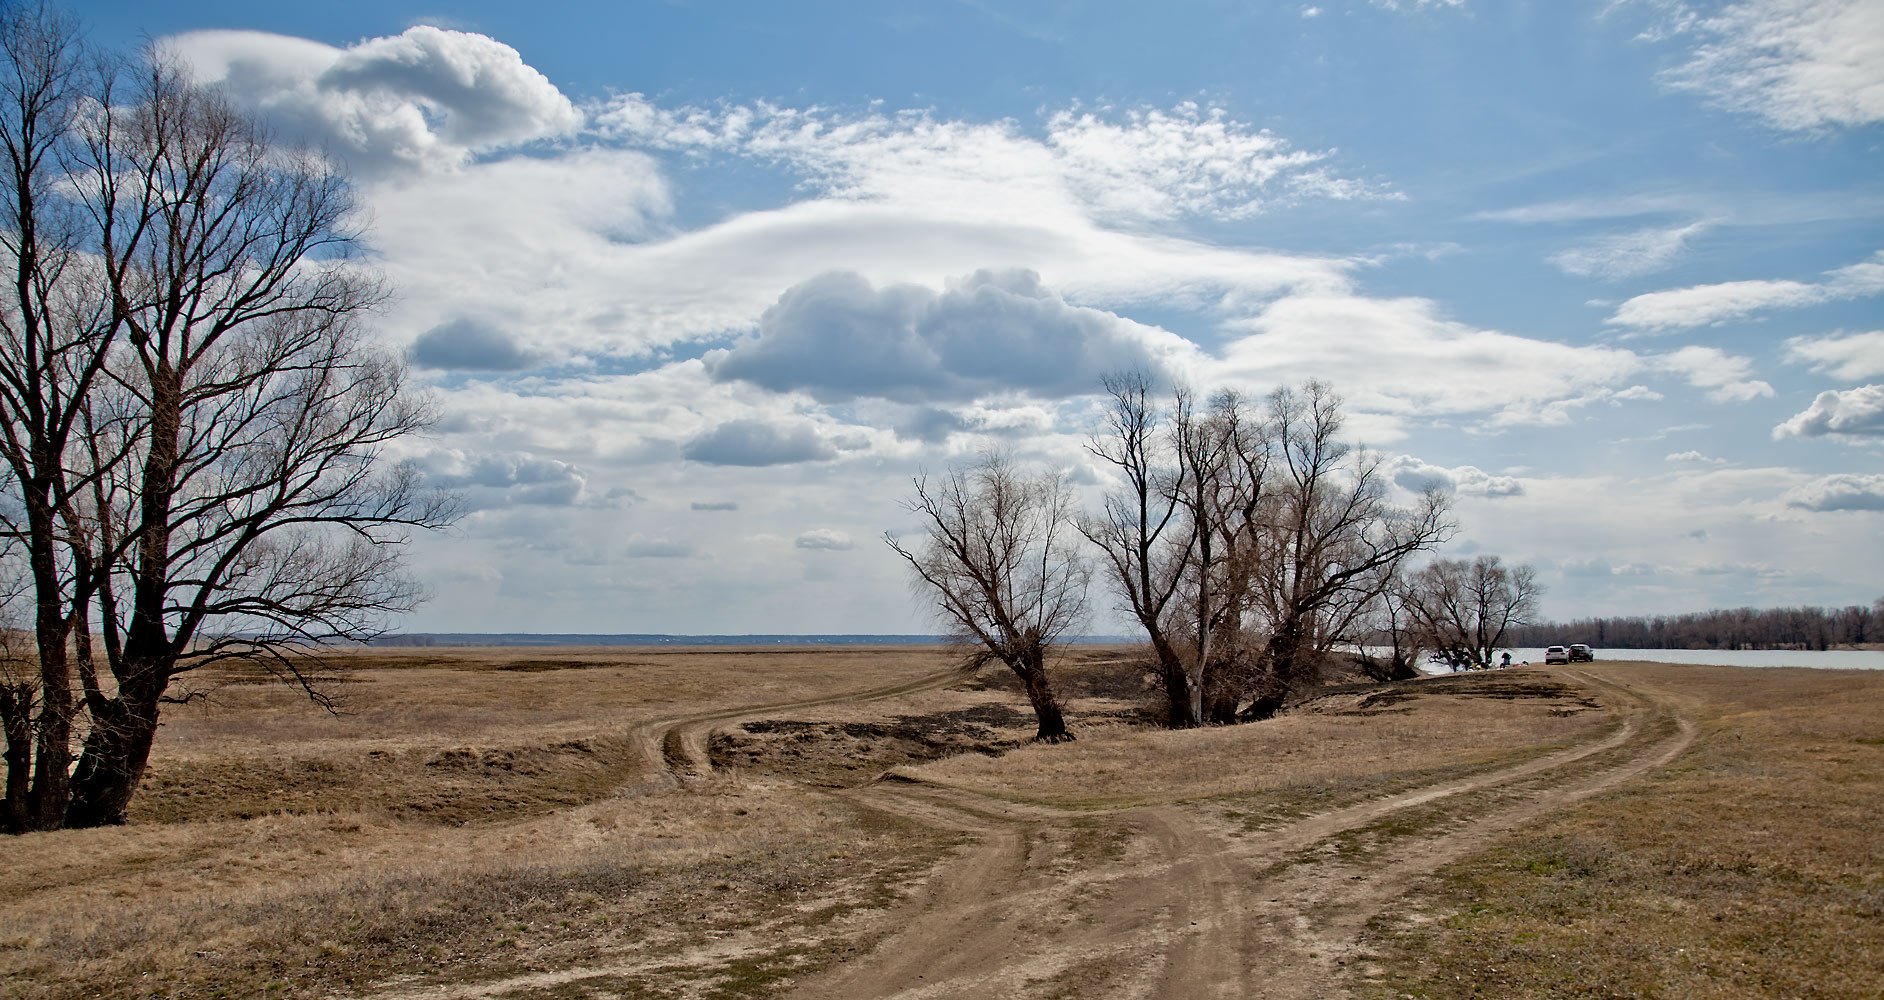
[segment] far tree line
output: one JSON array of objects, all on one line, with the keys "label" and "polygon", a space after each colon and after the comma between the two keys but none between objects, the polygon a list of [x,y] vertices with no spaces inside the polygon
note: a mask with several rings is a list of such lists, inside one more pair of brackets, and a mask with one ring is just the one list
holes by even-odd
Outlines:
[{"label": "far tree line", "polygon": [[[1081,510],[1062,471],[1023,469],[1006,453],[993,452],[933,479],[919,479],[907,506],[925,525],[921,542],[886,536],[942,619],[974,650],[971,663],[1003,662],[1022,680],[1037,715],[1040,741],[1071,739],[1048,673],[1052,650],[1090,611],[1094,580],[1143,631],[1169,726],[1180,728],[1269,718],[1295,693],[1320,683],[1327,663],[1346,656],[1379,681],[1410,676],[1428,655],[1458,667],[1484,667],[1513,629],[1534,617],[1540,588],[1530,567],[1507,567],[1498,557],[1413,563],[1456,531],[1446,493],[1430,489],[1405,504],[1394,503],[1379,456],[1344,442],[1342,403],[1329,384],[1312,380],[1253,401],[1231,390],[1203,399],[1182,386],[1163,395],[1146,374],[1133,372],[1106,379],[1107,414],[1088,442],[1089,453],[1115,473],[1099,510]],[[1361,643],[1377,637],[1385,648],[1364,653]]]},{"label": "far tree line", "polygon": [[1776,649],[1825,650],[1839,647],[1884,642],[1884,597],[1870,604],[1839,607],[1789,607],[1761,609],[1746,607],[1671,615],[1589,618],[1563,623],[1535,623],[1512,628],[1509,640],[1513,646],[1538,646],[1563,643],[1585,643],[1596,647],[1656,649]]}]

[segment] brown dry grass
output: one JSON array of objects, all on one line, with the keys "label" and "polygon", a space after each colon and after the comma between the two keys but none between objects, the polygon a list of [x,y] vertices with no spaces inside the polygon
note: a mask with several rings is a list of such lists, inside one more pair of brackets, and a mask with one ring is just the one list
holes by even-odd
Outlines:
[{"label": "brown dry grass", "polygon": [[839,801],[791,786],[727,777],[689,788],[668,787],[630,750],[626,732],[636,724],[726,705],[782,701],[912,680],[949,664],[946,650],[904,648],[880,650],[374,650],[338,655],[333,664],[346,681],[349,714],[328,717],[283,688],[237,675],[209,679],[215,698],[168,712],[146,785],[125,828],[24,835],[0,844],[0,980],[8,997],[308,995],[403,975],[481,978],[513,969],[573,963],[626,949],[651,956],[696,945],[703,923],[723,930],[777,923],[760,948],[790,953],[801,926],[829,919],[828,908],[879,902],[906,866],[922,867],[947,840],[858,815]]},{"label": "brown dry grass", "polygon": [[[983,718],[993,739],[1024,739],[1026,703],[998,671],[959,688],[779,714],[824,735],[703,783],[675,788],[648,773],[626,737],[637,724],[730,705],[785,701],[911,680],[948,664],[946,649],[729,650],[371,650],[338,658],[352,714],[328,718],[281,688],[225,676],[211,704],[171,712],[129,827],[24,836],[0,842],[0,994],[34,1000],[74,997],[344,996],[553,970],[588,969],[545,995],[772,996],[779,982],[868,944],[872,914],[910,890],[956,842],[953,836],[887,818],[792,779],[868,771],[842,766],[885,751],[877,734]],[[1605,665],[1677,693],[1710,728],[1695,755],[1642,792],[1581,809],[1516,853],[1459,870],[1490,881],[1460,891],[1508,902],[1475,914],[1441,896],[1438,925],[1402,938],[1407,992],[1443,995],[1433,983],[1488,959],[1458,940],[1504,932],[1484,912],[1566,940],[1610,940],[1615,916],[1648,922],[1651,940],[1690,929],[1709,906],[1731,914],[1723,929],[1757,943],[1709,953],[1708,962],[1742,961],[1777,985],[1877,954],[1875,929],[1854,933],[1851,919],[1877,910],[1879,866],[1865,824],[1876,822],[1883,676]],[[1080,740],[1060,747],[1022,747],[999,759],[968,754],[914,767],[926,779],[1072,807],[1200,798],[1250,824],[1543,753],[1615,724],[1581,695],[1509,674],[1415,682],[1389,697],[1335,696],[1265,725],[1175,733],[1126,724],[1148,696],[1121,651],[1083,650],[1061,674]],[[1795,961],[1769,954],[1780,920],[1803,920],[1808,943]],[[1498,893],[1537,893],[1542,918]],[[1827,917],[1801,913],[1803,900],[1827,901]],[[1615,971],[1602,984],[1638,984]]]},{"label": "brown dry grass", "polygon": [[1534,674],[1517,671],[1429,679],[1399,685],[1393,697],[1368,699],[1362,694],[1330,696],[1263,724],[1174,732],[1115,722],[1081,728],[1075,754],[1044,746],[1026,746],[1004,757],[962,756],[908,770],[913,777],[1009,798],[1075,808],[1110,808],[1150,802],[1228,797],[1261,813],[1281,815],[1307,799],[1321,804],[1379,789],[1386,783],[1465,773],[1543,753],[1614,723],[1580,693],[1549,684],[1535,685],[1529,697],[1509,697],[1511,687]]},{"label": "brown dry grass", "polygon": [[1398,998],[1528,997],[1877,998],[1884,959],[1884,726],[1884,673],[1605,663],[1604,675],[1678,700],[1703,728],[1694,746],[1665,771],[1526,829],[1498,849],[1452,866],[1432,880],[1415,910],[1378,925],[1383,964],[1394,970],[1385,983],[1364,987],[1363,995]]},{"label": "brown dry grass", "polygon": [[276,813],[351,812],[452,823],[517,816],[576,805],[646,777],[626,738],[632,727],[652,720],[725,705],[783,702],[835,691],[893,684],[942,669],[950,662],[948,651],[931,647],[822,649],[512,648],[370,649],[334,654],[329,660],[343,699],[343,715],[318,713],[293,689],[237,674],[205,679],[214,694],[208,703],[169,710],[149,774],[130,814],[135,823],[245,818]]}]

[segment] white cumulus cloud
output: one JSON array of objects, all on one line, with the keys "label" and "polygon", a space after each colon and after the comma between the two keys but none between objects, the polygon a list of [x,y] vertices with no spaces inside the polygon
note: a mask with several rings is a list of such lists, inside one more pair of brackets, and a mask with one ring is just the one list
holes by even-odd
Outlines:
[{"label": "white cumulus cloud", "polygon": [[1524,493],[1523,483],[1515,477],[1493,475],[1471,465],[1452,467],[1438,466],[1408,455],[1401,455],[1385,464],[1383,469],[1396,484],[1409,491],[1417,492],[1432,489],[1469,496],[1499,497],[1516,496]]},{"label": "white cumulus cloud", "polygon": [[1873,384],[1842,391],[1830,390],[1820,393],[1808,408],[1775,427],[1772,434],[1775,439],[1835,435],[1862,437],[1884,435],[1884,385]]},{"label": "white cumulus cloud", "polygon": [[1069,305],[1029,271],[982,271],[953,282],[940,292],[918,285],[875,286],[855,273],[835,272],[795,285],[760,317],[758,338],[707,356],[707,367],[718,380],[741,380],[776,391],[803,390],[828,403],[872,396],[902,400],[968,400],[994,392],[1021,391],[1054,397],[1090,393],[1104,374],[1128,368],[1164,373],[1194,365],[1195,349],[1177,336],[1100,310]]},{"label": "white cumulus cloud", "polygon": [[516,49],[483,35],[420,25],[395,36],[368,39],[344,49],[296,38],[251,31],[214,30],[190,32],[163,38],[160,48],[182,61],[199,82],[219,87],[239,102],[254,108],[284,136],[324,147],[356,173],[373,174],[404,168],[438,169],[462,165],[476,154],[569,133],[581,125],[582,114],[547,78],[524,62]]},{"label": "white cumulus cloud", "polygon": [[1792,489],[1785,496],[1788,506],[1815,511],[1884,511],[1884,474],[1860,475],[1836,474],[1820,478]]}]

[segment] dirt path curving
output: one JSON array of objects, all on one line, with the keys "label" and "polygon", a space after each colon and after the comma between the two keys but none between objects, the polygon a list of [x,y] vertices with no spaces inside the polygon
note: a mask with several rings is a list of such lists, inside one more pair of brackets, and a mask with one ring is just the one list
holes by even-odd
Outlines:
[{"label": "dirt path curving", "polygon": [[[885,911],[858,911],[842,933],[860,949],[797,981],[775,980],[779,995],[799,1000],[952,1000],[956,998],[1128,998],[1150,1000],[1257,997],[1285,1000],[1340,1000],[1366,972],[1359,941],[1369,921],[1395,907],[1420,876],[1483,847],[1521,824],[1622,784],[1674,760],[1692,741],[1696,727],[1667,699],[1585,671],[1559,673],[1603,694],[1618,723],[1574,746],[1529,761],[1254,827],[1207,799],[1085,811],[1009,800],[898,776],[830,793],[857,808],[962,838],[962,845]],[[776,947],[761,927],[708,942],[689,957],[625,956],[618,962],[532,973],[475,984],[384,983],[382,993],[414,1000],[619,995],[608,984],[676,968],[720,965]],[[635,734],[652,768],[681,783],[711,772],[703,744],[711,729],[800,707],[883,698],[947,685],[961,676],[949,671],[886,687],[781,705],[736,707],[649,724]]]},{"label": "dirt path curving", "polygon": [[[895,929],[871,954],[799,985],[790,997],[854,1000],[1035,996],[1156,998],[1267,997],[1307,1000],[1347,997],[1347,965],[1358,957],[1357,940],[1368,921],[1393,905],[1416,877],[1485,846],[1507,830],[1670,763],[1692,741],[1695,726],[1665,701],[1581,671],[1569,675],[1612,696],[1623,723],[1605,736],[1524,764],[1403,792],[1249,832],[1204,807],[1177,803],[1095,813],[1027,807],[901,780],[843,793],[857,804],[978,837],[930,880],[931,889],[884,916],[882,924]],[[1068,832],[1116,843],[1115,853],[1096,860],[1089,850],[1070,862],[1065,848]]]},{"label": "dirt path curving", "polygon": [[754,705],[743,705],[645,723],[632,730],[631,737],[652,774],[663,775],[677,783],[695,780],[713,771],[704,743],[714,729],[772,716],[793,710],[850,702],[870,702],[939,688],[963,681],[973,674],[958,668],[950,668],[897,684],[801,700]]}]

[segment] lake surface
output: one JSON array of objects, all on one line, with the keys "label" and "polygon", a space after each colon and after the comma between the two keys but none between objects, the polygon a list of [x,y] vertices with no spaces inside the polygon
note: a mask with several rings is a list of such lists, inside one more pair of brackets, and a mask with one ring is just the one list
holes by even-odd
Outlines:
[{"label": "lake surface", "polygon": [[[1828,669],[1884,669],[1884,651],[1874,650],[1796,651],[1780,650],[1599,649],[1594,652],[1598,661],[1613,660],[1755,667],[1806,667]],[[1510,649],[1514,664],[1527,660],[1533,664],[1542,664],[1544,657],[1544,647]]]},{"label": "lake surface", "polygon": [[[824,635],[789,634],[695,635],[642,634],[516,634],[420,633],[387,636],[371,644],[386,646],[699,646],[738,645],[742,646],[891,645],[947,643],[947,637],[935,635],[832,634]],[[1597,659],[1758,667],[1808,667],[1828,669],[1884,669],[1884,651],[1785,651],[1634,649],[1597,649]],[[1068,643],[1130,644],[1143,641],[1141,637],[1110,635],[1084,635],[1065,638]],[[1544,648],[1511,648],[1513,662],[1543,663]],[[1378,655],[1386,650],[1374,647]],[[1444,668],[1428,668],[1441,673]]]}]

